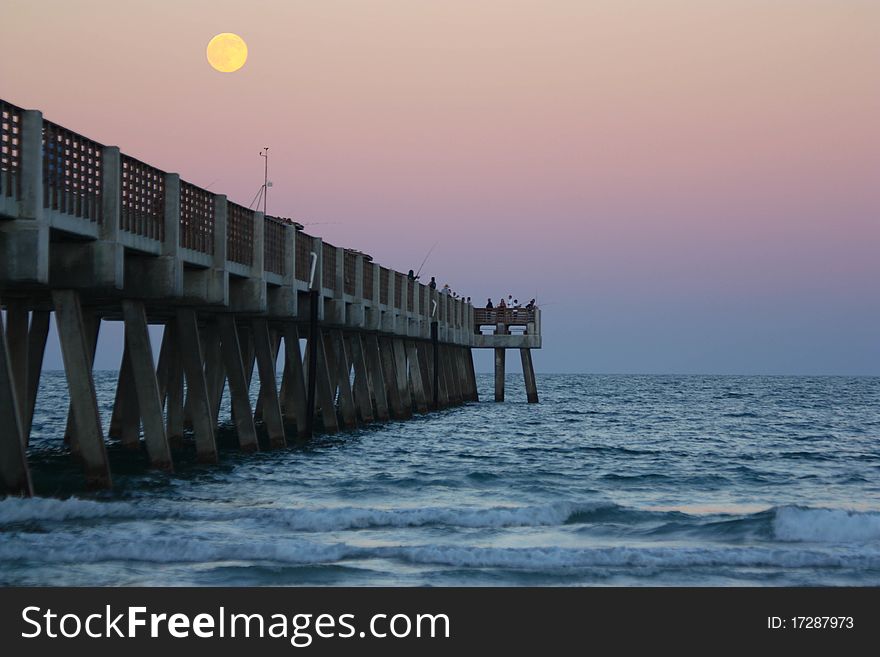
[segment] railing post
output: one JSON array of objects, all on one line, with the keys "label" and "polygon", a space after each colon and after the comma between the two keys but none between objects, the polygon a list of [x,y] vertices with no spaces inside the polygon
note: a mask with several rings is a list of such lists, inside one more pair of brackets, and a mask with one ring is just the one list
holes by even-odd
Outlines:
[{"label": "railing post", "polygon": [[396,271],[389,269],[388,282],[388,316],[390,320],[388,323],[388,332],[397,333],[397,313],[395,303]]},{"label": "railing post", "polygon": [[416,337],[422,337],[422,326],[423,324],[420,313],[422,297],[420,293],[421,287],[417,280],[414,280],[412,285],[413,295],[413,304],[412,319],[413,329],[412,334]]},{"label": "railing post", "polygon": [[43,194],[42,115],[40,111],[24,110],[21,114],[21,132],[19,180],[21,193],[17,208],[12,206],[11,212],[16,214],[19,220],[14,222],[0,222],[0,280],[42,284],[49,283],[49,228],[43,212]]},{"label": "railing post", "polygon": [[363,255],[355,255],[355,273],[354,296],[359,302],[363,302],[364,298],[364,279],[363,275],[364,259]]},{"label": "railing post", "polygon": [[283,253],[282,263],[283,262],[284,273],[282,279],[281,297],[284,299],[284,314],[296,315],[298,311],[297,295],[295,279],[296,255],[296,250],[295,246],[296,238],[296,230],[293,224],[284,224],[282,233]]},{"label": "railing post", "polygon": [[179,258],[180,233],[180,175],[175,173],[165,173],[164,227],[165,238],[162,244],[162,255]]},{"label": "railing post", "polygon": [[214,269],[222,270],[226,270],[227,254],[227,196],[222,194],[214,194],[214,225],[213,264]]},{"label": "railing post", "polygon": [[119,148],[115,146],[105,146],[102,151],[102,214],[103,218],[100,228],[100,236],[103,241],[118,242],[121,205],[121,161]]},{"label": "railing post", "polygon": [[339,299],[343,299],[345,287],[344,269],[345,259],[345,251],[343,247],[334,247],[336,250],[336,263],[335,281],[334,298]]},{"label": "railing post", "polygon": [[254,231],[253,248],[251,272],[251,277],[260,279],[264,278],[265,228],[265,220],[263,212],[254,212]]},{"label": "railing post", "polygon": [[[42,112],[35,110],[24,110],[21,114],[21,149],[20,158],[21,194],[19,218],[41,221],[43,217],[43,143],[43,121]],[[46,265],[48,269],[48,259]]]}]

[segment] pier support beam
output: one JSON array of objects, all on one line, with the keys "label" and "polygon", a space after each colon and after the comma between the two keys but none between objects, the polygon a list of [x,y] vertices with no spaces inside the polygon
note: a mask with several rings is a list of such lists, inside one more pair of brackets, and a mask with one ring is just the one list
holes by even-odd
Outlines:
[{"label": "pier support beam", "polygon": [[419,340],[415,345],[417,353],[417,357],[422,380],[422,384],[426,400],[426,406],[432,410],[436,409],[435,395],[433,389],[433,374],[430,365],[431,361],[428,356],[428,343]]},{"label": "pier support beam", "polygon": [[412,410],[413,406],[408,377],[405,347],[402,338],[392,338],[390,342],[392,353],[396,384],[404,419],[409,419],[412,415]]},{"label": "pier support beam", "polygon": [[24,424],[23,420],[27,410],[27,402],[28,348],[27,350],[29,320],[28,309],[25,301],[18,299],[6,299],[7,315],[6,339],[10,366],[15,387],[15,394],[19,410],[19,417],[23,428]]},{"label": "pier support beam", "polygon": [[363,423],[369,423],[374,421],[374,415],[368,373],[362,340],[360,333],[356,332],[347,337],[347,344],[354,370],[354,395],[360,418]]},{"label": "pier support beam", "polygon": [[297,326],[291,322],[286,322],[282,329],[285,351],[284,379],[282,385],[282,415],[285,423],[291,424],[295,423],[298,437],[306,437],[306,414],[307,396],[302,356]]},{"label": "pier support beam", "polygon": [[523,373],[527,395],[528,403],[539,403],[536,381],[531,356],[531,350],[523,348],[520,351]]},{"label": "pier support beam", "polygon": [[442,356],[444,363],[444,369],[446,373],[450,403],[457,405],[462,402],[461,385],[461,381],[455,358],[455,351],[456,347],[447,345],[442,348]]},{"label": "pier support beam", "polygon": [[205,375],[210,404],[212,424],[218,425],[220,406],[226,378],[220,337],[218,328],[215,321],[209,319],[202,330],[203,340],[203,347],[205,358]]},{"label": "pier support beam", "polygon": [[506,350],[503,348],[495,348],[495,360],[495,402],[504,402],[505,367],[505,358]]},{"label": "pier support beam", "polygon": [[217,463],[218,455],[213,423],[211,417],[212,412],[203,365],[203,359],[196,314],[192,308],[178,308],[176,313],[179,350],[186,379],[189,404],[191,411],[198,461],[206,463]]},{"label": "pier support beam", "polygon": [[133,376],[130,354],[130,349],[126,341],[123,346],[123,352],[117,384],[116,397],[109,436],[120,438],[122,445],[131,450],[140,449],[140,414]]},{"label": "pier support beam", "polygon": [[218,326],[221,343],[221,351],[229,384],[233,420],[236,427],[240,448],[244,451],[249,452],[258,451],[259,447],[250,402],[244,368],[242,361],[240,344],[234,316],[230,314],[220,314],[218,318]]},{"label": "pier support beam", "polygon": [[349,358],[346,352],[345,341],[342,332],[334,328],[326,337],[333,353],[328,353],[328,364],[331,369],[332,380],[337,385],[339,393],[339,405],[343,423],[346,428],[353,428],[357,426],[357,416],[350,379],[351,367]]},{"label": "pier support beam", "polygon": [[418,413],[426,413],[428,410],[424,381],[422,373],[418,351],[415,344],[411,341],[407,341],[405,344],[407,360],[415,407]]},{"label": "pier support beam", "polygon": [[376,416],[379,421],[386,421],[390,419],[389,405],[386,381],[383,370],[378,338],[375,334],[371,333],[364,336],[362,341],[370,380],[371,391],[376,407]]},{"label": "pier support beam", "polygon": [[29,496],[34,495],[27,461],[24,435],[19,411],[20,407],[16,395],[16,386],[12,370],[2,315],[0,315],[0,422],[3,428],[0,434],[0,493]]},{"label": "pier support beam", "polygon": [[470,401],[479,401],[479,395],[477,387],[473,357],[473,353],[471,347],[465,347],[464,350],[466,373],[469,383],[470,395]]},{"label": "pier support beam", "polygon": [[33,310],[28,339],[27,403],[24,417],[22,418],[23,432],[25,444],[29,443],[29,439],[32,427],[42,368],[50,321],[50,312],[43,310]]},{"label": "pier support beam", "polygon": [[472,394],[470,387],[470,381],[467,375],[465,359],[465,348],[461,346],[454,346],[454,360],[458,377],[460,383],[460,387],[462,402],[466,402],[471,401]]},{"label": "pier support beam", "polygon": [[323,423],[325,432],[334,433],[339,431],[339,424],[335,404],[335,387],[332,383],[328,362],[328,356],[322,329],[314,332],[314,338],[310,338],[308,348],[316,350],[316,375],[317,401],[321,409]]},{"label": "pier support beam", "polygon": [[270,444],[273,448],[286,447],[286,440],[281,412],[275,371],[276,361],[267,321],[263,319],[253,319],[252,325],[254,348],[260,379],[260,396],[262,400],[263,414],[263,420],[268,432]]},{"label": "pier support beam", "polygon": [[[94,313],[87,311],[83,311],[80,305],[80,314],[83,320],[83,325],[87,342],[90,347],[88,353],[90,369],[92,367],[96,353],[101,321],[100,316]],[[64,437],[65,443],[70,445],[71,454],[75,457],[79,459],[79,449],[73,416],[74,412],[72,401],[68,409],[67,422]]]},{"label": "pier support beam", "polygon": [[92,358],[78,293],[73,290],[53,290],[52,295],[59,338],[70,395],[73,426],[79,450],[85,470],[87,486],[105,488],[111,487],[111,479],[92,373]]},{"label": "pier support beam", "polygon": [[443,356],[442,346],[435,345],[434,353],[435,357],[434,367],[436,371],[436,376],[438,384],[438,396],[439,408],[448,408],[453,402],[451,397],[447,373],[448,369]]},{"label": "pier support beam", "polygon": [[123,300],[122,304],[125,327],[125,338],[140,417],[143,423],[145,443],[151,465],[156,468],[169,471],[173,470],[172,461],[166,433],[151,344],[148,330],[146,312],[142,301]]},{"label": "pier support beam", "polygon": [[406,419],[406,414],[402,402],[400,392],[397,381],[397,377],[395,361],[391,339],[387,338],[377,338],[381,363],[381,369],[384,386],[389,403],[391,416],[395,419]]},{"label": "pier support beam", "polygon": [[168,357],[168,363],[166,393],[166,432],[170,445],[178,446],[183,442],[184,422],[184,379],[183,368],[180,357],[178,334],[176,326],[176,320],[171,319],[166,324],[163,341],[167,338],[168,347],[167,351]]}]

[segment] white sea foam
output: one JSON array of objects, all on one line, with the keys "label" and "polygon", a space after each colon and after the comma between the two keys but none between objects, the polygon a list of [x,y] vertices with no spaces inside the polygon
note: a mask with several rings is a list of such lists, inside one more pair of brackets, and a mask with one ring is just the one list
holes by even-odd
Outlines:
[{"label": "white sea foam", "polygon": [[546,571],[593,568],[674,568],[697,567],[768,567],[791,568],[841,567],[875,568],[880,566],[880,551],[850,551],[757,547],[644,547],[570,548],[551,547],[531,548],[495,548],[447,546],[417,546],[385,549],[386,555],[417,564],[435,564],[472,568],[506,568],[523,570]]},{"label": "white sea foam", "polygon": [[313,532],[392,527],[442,526],[472,528],[493,528],[560,525],[574,516],[614,506],[604,502],[562,502],[546,505],[527,506],[378,508],[362,507],[290,507],[274,506],[240,507],[228,505],[190,505],[183,502],[143,505],[118,502],[102,502],[72,498],[62,500],[47,498],[8,498],[0,501],[0,525],[29,521],[58,521],[107,518],[172,518],[184,521],[223,521],[250,520],[294,531]]},{"label": "white sea foam", "polygon": [[461,508],[436,507],[383,509],[350,507],[330,508],[262,509],[259,514],[272,516],[287,527],[299,531],[332,531],[363,528],[441,526],[472,528],[491,528],[559,525],[564,523],[575,514],[586,513],[609,506],[603,503],[587,503],[562,502],[550,505],[517,507]]},{"label": "white sea foam", "polygon": [[866,543],[880,540],[880,512],[860,512],[837,509],[819,509],[795,507],[781,507],[776,510],[774,521],[774,537],[781,541],[800,542],[844,543]]},{"label": "white sea foam", "polygon": [[332,564],[353,560],[381,559],[422,565],[467,568],[497,568],[538,572],[563,572],[575,569],[675,569],[695,567],[804,568],[880,568],[880,550],[864,548],[739,547],[526,547],[508,548],[446,545],[401,545],[357,546],[339,542],[329,543],[299,539],[278,539],[219,536],[195,538],[179,536],[128,536],[121,532],[108,536],[91,533],[61,532],[48,535],[22,534],[11,540],[0,541],[0,562],[26,562],[30,564],[131,562],[220,564],[231,563],[270,563],[279,565]]},{"label": "white sea foam", "polygon": [[10,497],[0,500],[0,525],[30,521],[61,521],[75,519],[133,517],[138,517],[139,511],[134,505],[120,502],[102,502],[74,498],[64,499],[42,498],[22,498]]},{"label": "white sea foam", "polygon": [[298,564],[333,562],[345,558],[355,549],[343,544],[326,544],[294,539],[234,539],[230,537],[191,538],[180,536],[162,537],[126,534],[118,532],[109,535],[77,532],[57,532],[49,535],[20,534],[11,540],[0,541],[0,561],[24,561],[32,563],[87,563],[120,562],[181,563],[213,563],[235,561]]}]

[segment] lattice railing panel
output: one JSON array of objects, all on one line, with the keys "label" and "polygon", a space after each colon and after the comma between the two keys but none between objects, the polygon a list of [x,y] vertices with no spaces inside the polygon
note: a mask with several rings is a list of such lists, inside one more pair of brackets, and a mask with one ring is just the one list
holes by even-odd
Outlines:
[{"label": "lattice railing panel", "polygon": [[323,287],[335,290],[336,286],[336,281],[337,251],[336,247],[324,241],[323,244],[322,277]]},{"label": "lattice railing panel", "polygon": [[380,267],[380,303],[387,306],[389,301],[388,296],[388,291],[390,276],[390,270],[384,267]]},{"label": "lattice railing panel", "polygon": [[138,160],[122,154],[120,158],[121,173],[120,177],[121,185],[120,230],[139,235],[163,242],[164,238],[165,173]]},{"label": "lattice railing panel", "polygon": [[394,280],[394,308],[402,309],[403,288],[405,284],[405,277],[398,272],[394,272],[395,279]]},{"label": "lattice railing panel", "polygon": [[355,253],[346,251],[344,258],[344,293],[350,295],[354,295],[356,287],[356,276],[357,256]]},{"label": "lattice railing panel", "polygon": [[285,245],[285,222],[273,217],[265,217],[265,224],[264,247],[264,267],[266,271],[278,274],[283,276],[286,272]]},{"label": "lattice railing panel", "polygon": [[43,203],[45,208],[81,218],[93,223],[102,223],[102,145],[54,123],[43,120]]},{"label": "lattice railing panel", "polygon": [[213,193],[180,180],[180,246],[207,254],[213,254],[214,248],[215,202]]},{"label": "lattice railing panel", "polygon": [[21,199],[21,145],[22,109],[0,99],[0,195],[17,199]]},{"label": "lattice railing panel", "polygon": [[252,210],[231,202],[227,202],[227,259],[248,266],[253,266],[254,250],[254,232],[255,214]]},{"label": "lattice railing panel", "polygon": [[373,290],[374,286],[374,273],[376,266],[365,259],[363,262],[363,297],[368,300],[373,300],[374,298]]},{"label": "lattice railing panel", "polygon": [[296,279],[303,281],[308,283],[311,269],[311,255],[313,240],[312,236],[306,234],[301,231],[297,231],[295,239],[296,249],[295,274]]}]

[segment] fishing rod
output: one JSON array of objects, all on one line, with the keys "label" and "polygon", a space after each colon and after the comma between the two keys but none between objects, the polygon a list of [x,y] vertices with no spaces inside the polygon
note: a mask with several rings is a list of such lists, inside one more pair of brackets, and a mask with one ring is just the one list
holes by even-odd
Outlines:
[{"label": "fishing rod", "polygon": [[418,270],[415,274],[415,278],[418,278],[421,271],[428,259],[432,252],[439,242],[440,240],[436,241],[428,252],[421,264]]}]

